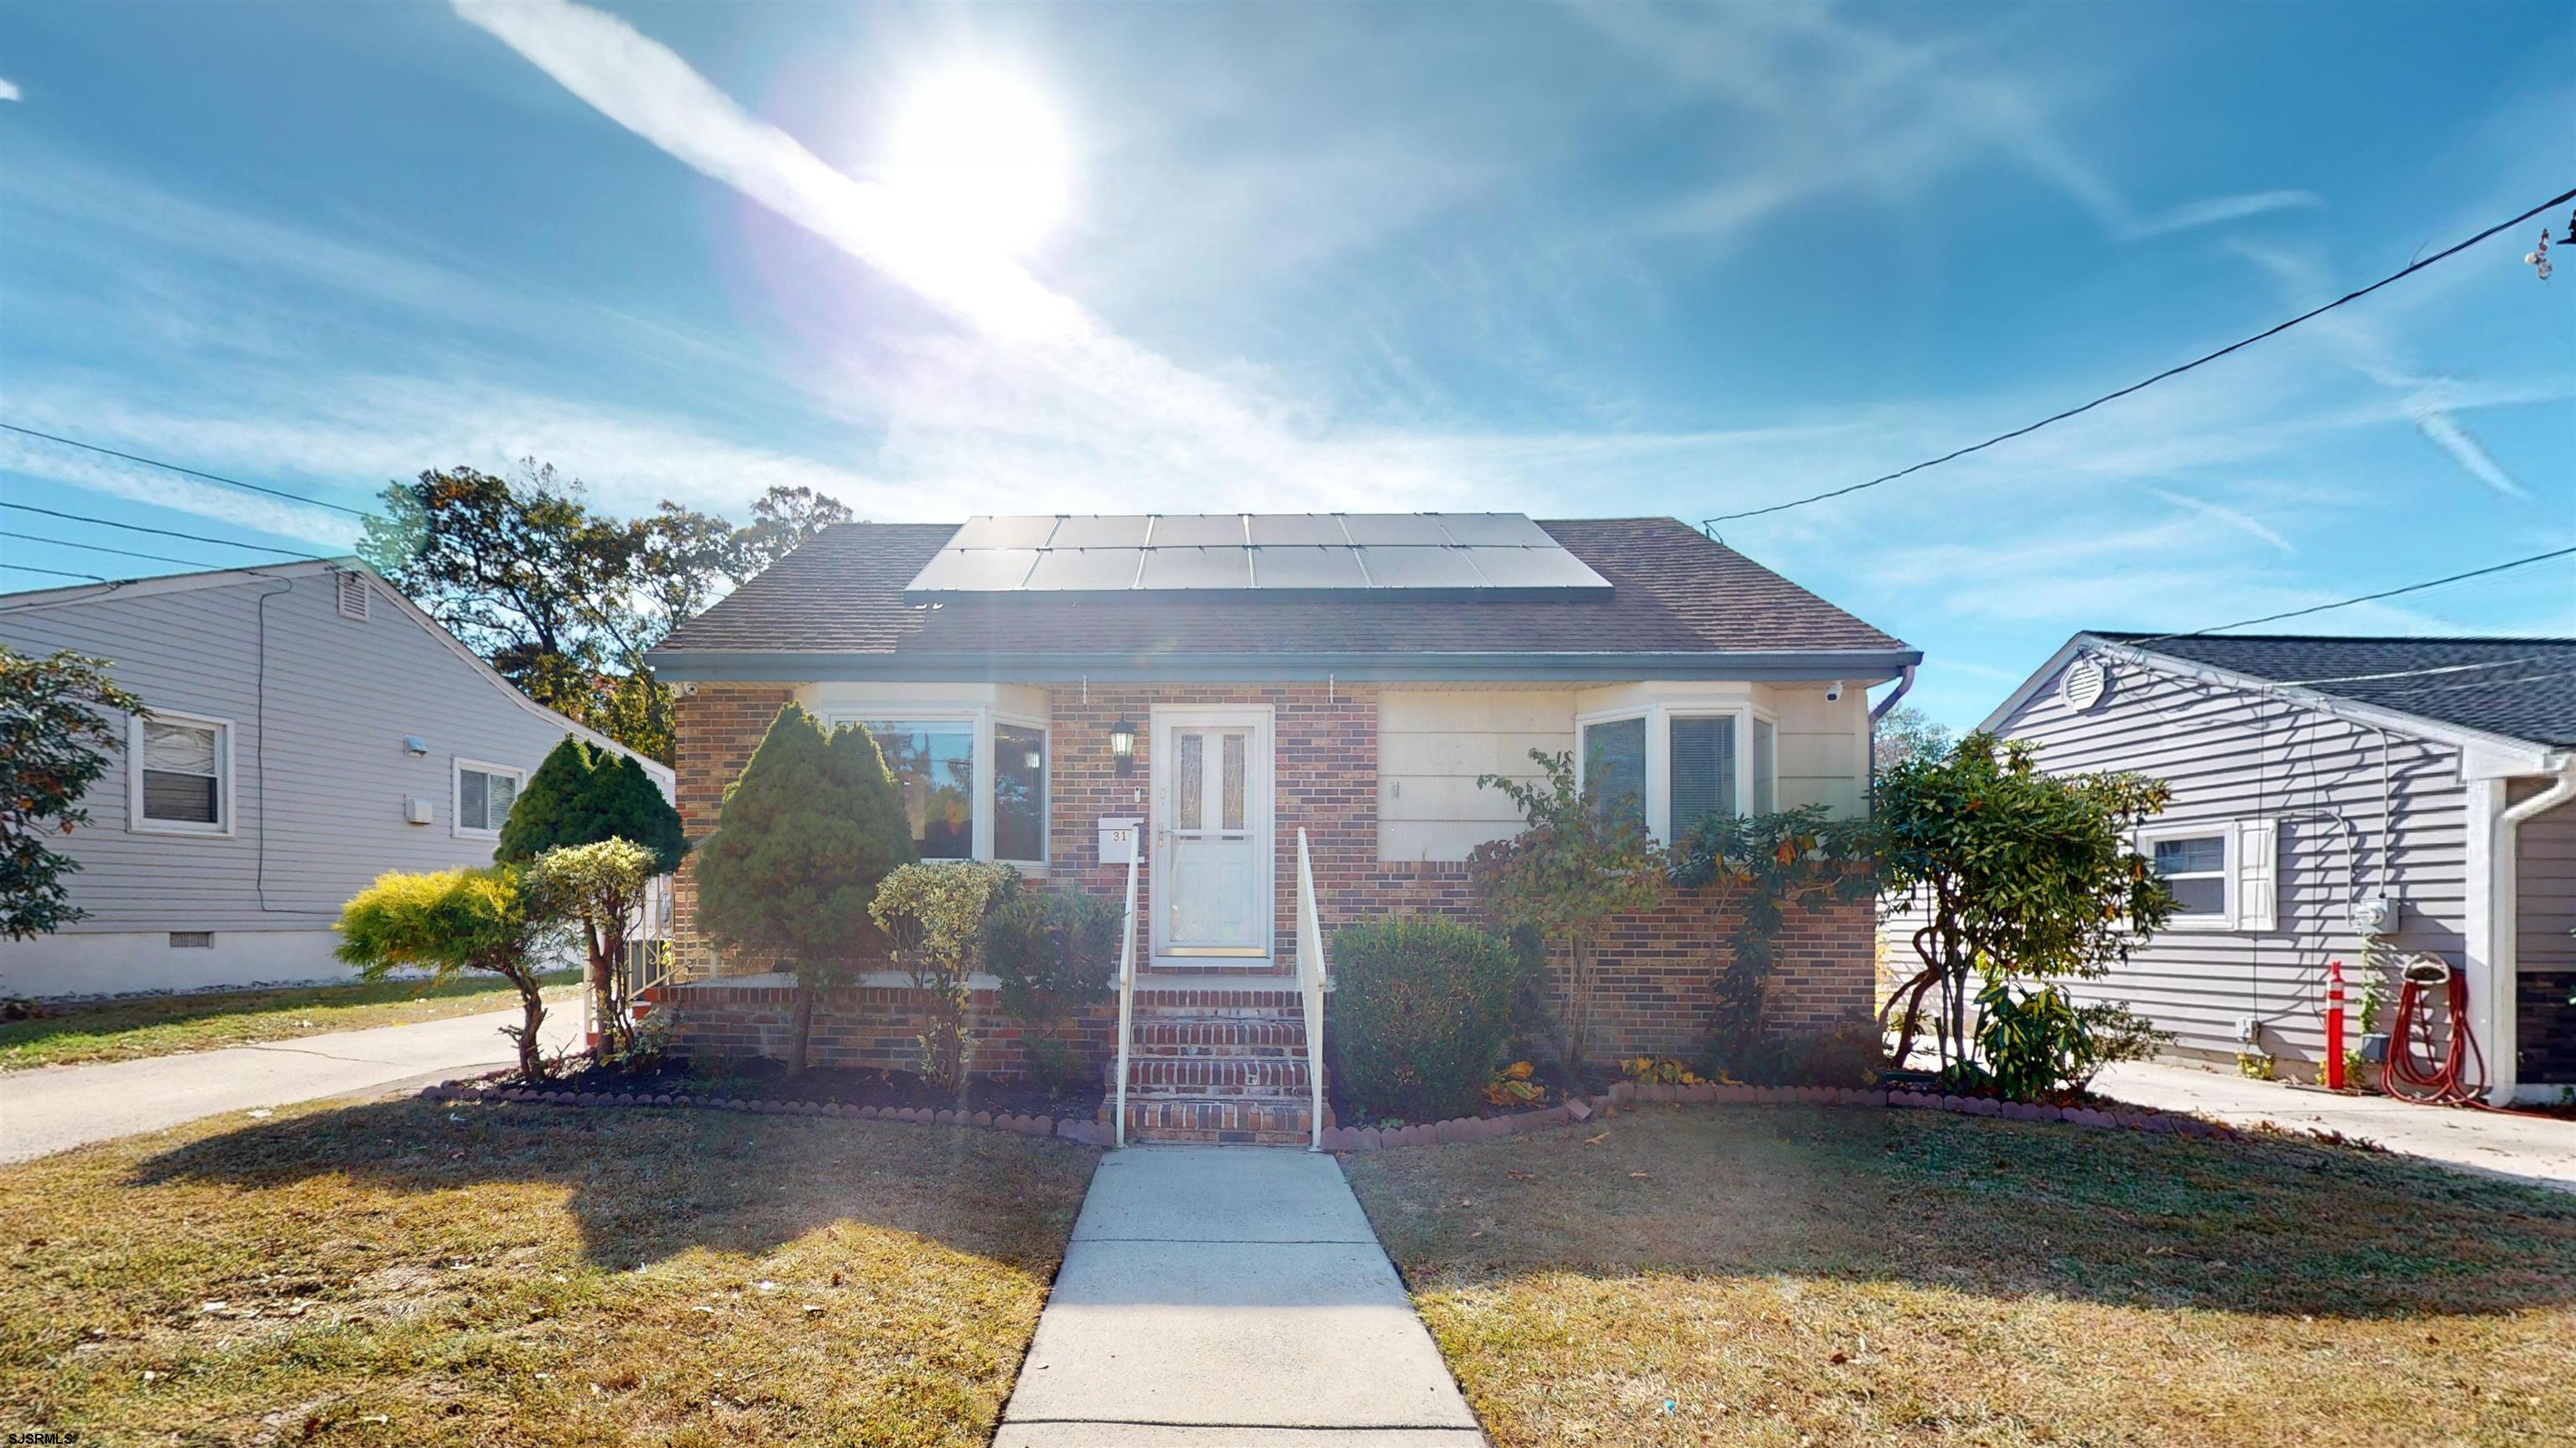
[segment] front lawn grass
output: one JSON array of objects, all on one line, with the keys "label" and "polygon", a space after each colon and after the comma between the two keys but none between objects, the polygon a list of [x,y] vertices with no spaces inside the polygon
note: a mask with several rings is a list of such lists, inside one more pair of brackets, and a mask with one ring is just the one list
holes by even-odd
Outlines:
[{"label": "front lawn grass", "polygon": [[1346,1170],[1464,1389],[1497,1444],[2167,1445],[2564,1442],[2576,1410],[2576,1199],[2358,1151],[2269,1137],[2233,1144],[1916,1112],[1641,1107],[1589,1127],[1483,1143],[1345,1157]]},{"label": "front lawn grass", "polygon": [[[135,997],[62,1007],[43,1017],[0,1023],[0,1071],[143,1058],[288,1039],[330,1032],[406,1024],[514,1008],[519,1004],[515,989],[492,977],[476,975],[435,983],[413,980]],[[548,1001],[577,1001],[578,970],[549,975]]]},{"label": "front lawn grass", "polygon": [[0,1171],[0,1417],[11,1431],[70,1430],[104,1443],[586,1444],[980,1444],[990,1439],[1060,1258],[1096,1154],[1072,1143],[978,1131],[724,1113],[446,1105],[410,1101],[286,1110],[259,1122],[240,1114]]}]

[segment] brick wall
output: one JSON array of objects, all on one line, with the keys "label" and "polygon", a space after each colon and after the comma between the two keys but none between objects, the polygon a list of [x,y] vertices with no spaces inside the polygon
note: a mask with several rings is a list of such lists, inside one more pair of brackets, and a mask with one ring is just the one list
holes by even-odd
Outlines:
[{"label": "brick wall", "polygon": [[[926,1023],[920,993],[907,988],[860,987],[822,992],[817,998],[809,1042],[809,1062],[824,1067],[918,1069],[921,1057],[916,1037]],[[786,987],[728,985],[719,981],[681,987],[673,996],[673,1047],[681,1055],[791,1059],[793,1054],[794,992]],[[976,1075],[1009,1076],[1022,1075],[1026,1063],[1017,1026],[1000,1015],[993,991],[974,991],[969,1010],[969,1029],[974,1037],[969,1069]],[[1115,1010],[1067,1027],[1061,1034],[1088,1063],[1101,1064],[1113,1059]]]},{"label": "brick wall", "polygon": [[[1267,704],[1274,714],[1275,931],[1281,973],[1293,972],[1297,829],[1307,830],[1325,935],[1353,920],[1406,911],[1476,916],[1462,864],[1378,861],[1375,687],[1302,683],[1274,685],[1097,685],[1051,690],[1051,882],[1114,897],[1124,889],[1125,867],[1100,863],[1096,823],[1102,817],[1148,817],[1154,706]],[[1595,1041],[1602,1057],[1644,1053],[1694,1055],[1704,1047],[1711,1005],[1709,980],[1724,963],[1728,917],[1700,899],[1678,898],[1616,927],[1602,946]],[[1773,1027],[1796,1033],[1867,1018],[1872,1009],[1873,914],[1866,902],[1814,912],[1790,911],[1774,979]],[[679,705],[680,807],[692,840],[712,830],[723,793],[790,692],[786,686],[705,685]],[[726,976],[774,968],[767,961],[721,960],[694,933],[694,891],[685,869],[676,892],[675,927],[683,959]],[[913,1025],[850,1026],[855,1051],[883,1053],[896,1040],[908,1061]],[[1139,726],[1133,773],[1121,778],[1109,747],[1109,725],[1123,718]],[[869,991],[833,1010],[899,1012],[902,992]],[[1140,947],[1154,907],[1150,869],[1139,882]],[[979,1059],[978,1069],[1002,1071],[1016,1049]]]}]

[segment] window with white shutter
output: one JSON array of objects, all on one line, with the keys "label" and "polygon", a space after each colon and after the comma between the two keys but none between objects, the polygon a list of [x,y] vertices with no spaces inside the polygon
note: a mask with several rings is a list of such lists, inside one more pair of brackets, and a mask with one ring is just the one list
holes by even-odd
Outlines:
[{"label": "window with white shutter", "polygon": [[2139,848],[2175,897],[2176,907],[2165,928],[2172,930],[2267,932],[2277,930],[2277,823],[2271,820],[2237,820],[2205,823],[2160,825],[2140,832]]},{"label": "window with white shutter", "polygon": [[2277,929],[2277,822],[2270,820],[2237,821],[2237,849],[2235,857],[2236,886],[2234,929],[2245,932],[2270,932]]}]

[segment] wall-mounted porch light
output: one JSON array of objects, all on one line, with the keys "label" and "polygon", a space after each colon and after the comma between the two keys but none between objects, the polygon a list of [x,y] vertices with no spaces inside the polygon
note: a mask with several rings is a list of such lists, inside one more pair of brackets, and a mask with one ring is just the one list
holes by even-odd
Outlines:
[{"label": "wall-mounted porch light", "polygon": [[1132,774],[1136,737],[1136,727],[1132,721],[1123,718],[1111,726],[1109,735],[1111,752],[1116,762],[1117,775],[1124,777]]}]

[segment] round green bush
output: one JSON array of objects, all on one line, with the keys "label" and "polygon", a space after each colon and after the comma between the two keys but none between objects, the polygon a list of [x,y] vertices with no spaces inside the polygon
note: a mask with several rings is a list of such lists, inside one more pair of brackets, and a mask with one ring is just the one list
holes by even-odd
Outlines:
[{"label": "round green bush", "polygon": [[1334,933],[1331,957],[1335,979],[1327,1046],[1336,1084],[1358,1112],[1369,1117],[1391,1116],[1417,1123],[1473,1115],[1510,1032],[1520,968],[1508,943],[1492,934],[1440,917],[1408,916],[1351,924]]}]

